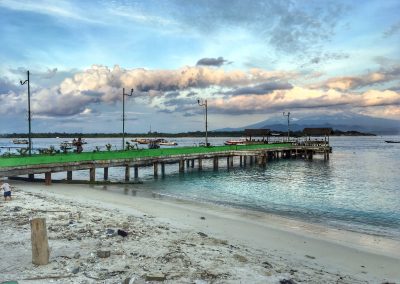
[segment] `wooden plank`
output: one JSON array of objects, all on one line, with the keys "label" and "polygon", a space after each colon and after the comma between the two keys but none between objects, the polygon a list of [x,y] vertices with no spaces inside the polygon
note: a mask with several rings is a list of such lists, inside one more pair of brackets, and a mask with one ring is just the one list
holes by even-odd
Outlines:
[{"label": "wooden plank", "polygon": [[47,233],[46,222],[45,218],[35,218],[31,220],[31,232],[32,254],[32,263],[36,265],[45,265],[49,263],[49,250]]}]

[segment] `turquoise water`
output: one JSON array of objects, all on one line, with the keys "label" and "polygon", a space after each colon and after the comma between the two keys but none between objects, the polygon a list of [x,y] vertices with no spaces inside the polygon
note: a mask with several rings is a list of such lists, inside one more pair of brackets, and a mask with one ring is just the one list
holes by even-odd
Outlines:
[{"label": "turquoise water", "polygon": [[[115,193],[126,194],[130,193],[149,195],[154,192],[177,198],[212,203],[260,211],[340,228],[400,239],[400,144],[388,144],[383,140],[400,140],[400,136],[394,137],[334,137],[330,140],[333,150],[328,162],[316,156],[313,161],[298,160],[277,160],[269,162],[266,168],[252,167],[240,168],[238,158],[233,169],[227,170],[225,159],[220,159],[220,168],[218,172],[213,172],[211,161],[203,161],[203,171],[189,168],[184,174],[178,174],[178,165],[167,165],[165,178],[153,179],[153,168],[141,169],[139,175],[141,184],[133,184],[123,187]],[[111,142],[117,148],[120,144],[120,139],[88,139],[87,150]],[[112,180],[122,180],[124,175],[123,169],[113,167],[109,173]],[[183,139],[173,139],[183,146],[198,143],[203,139],[181,138]],[[48,145],[58,141],[49,139],[36,139],[35,145]],[[74,178],[88,179],[88,171],[74,172]],[[228,138],[211,138],[212,144],[219,145]],[[97,171],[97,179],[101,180],[103,172]],[[65,173],[59,173],[58,178],[65,179]]]},{"label": "turquoise water", "polygon": [[[213,203],[261,211],[313,222],[326,224],[341,228],[400,239],[400,144],[386,144],[383,140],[389,138],[373,137],[339,137],[330,139],[334,150],[329,162],[317,157],[313,161],[297,160],[282,160],[270,162],[266,168],[253,167],[244,169],[237,167],[230,171],[226,170],[226,161],[221,159],[220,165],[224,167],[217,172],[191,170],[183,175],[176,173],[168,175],[165,179],[149,180],[142,186],[151,188],[155,192],[174,197]],[[400,137],[391,137],[396,140]]]}]

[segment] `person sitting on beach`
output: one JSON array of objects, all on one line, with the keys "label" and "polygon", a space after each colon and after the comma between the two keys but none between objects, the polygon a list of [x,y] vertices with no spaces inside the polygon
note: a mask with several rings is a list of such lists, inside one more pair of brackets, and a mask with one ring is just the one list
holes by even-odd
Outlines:
[{"label": "person sitting on beach", "polygon": [[1,184],[0,189],[4,191],[4,200],[6,201],[8,196],[11,201],[11,189],[9,184],[5,182],[1,182],[3,183]]}]

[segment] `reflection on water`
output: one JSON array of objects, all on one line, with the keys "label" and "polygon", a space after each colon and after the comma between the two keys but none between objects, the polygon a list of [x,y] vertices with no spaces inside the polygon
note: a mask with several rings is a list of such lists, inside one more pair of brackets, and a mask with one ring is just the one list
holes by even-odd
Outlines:
[{"label": "reflection on water", "polygon": [[[400,238],[400,144],[386,144],[383,140],[400,140],[400,137],[334,137],[330,140],[333,147],[333,152],[329,161],[317,158],[312,161],[299,160],[282,160],[269,162],[266,168],[253,167],[239,168],[237,158],[234,169],[227,171],[225,159],[220,159],[220,169],[217,173],[212,170],[212,161],[203,161],[203,171],[199,172],[196,167],[187,169],[185,174],[178,174],[178,165],[166,165],[166,178],[153,179],[153,168],[139,169],[140,183],[122,185],[116,192],[128,195],[148,196],[154,198],[160,198],[160,194],[175,197],[267,212],[352,230]],[[109,180],[120,181],[124,178],[124,168],[109,168]],[[105,144],[113,139],[88,139],[88,147]],[[193,145],[203,139],[175,139],[181,145]],[[73,178],[88,179],[89,171],[76,171]],[[211,143],[220,144],[227,138],[213,138]],[[66,173],[59,173],[54,178],[66,179]],[[98,169],[96,179],[101,180],[103,176],[102,171]],[[119,145],[121,140],[114,139],[112,144]],[[46,144],[50,141],[36,141],[36,144]],[[105,186],[98,190],[111,190]]]}]

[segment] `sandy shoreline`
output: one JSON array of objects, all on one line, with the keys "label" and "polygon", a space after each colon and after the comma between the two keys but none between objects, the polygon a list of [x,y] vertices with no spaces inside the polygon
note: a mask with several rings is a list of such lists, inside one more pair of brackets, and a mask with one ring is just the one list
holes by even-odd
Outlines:
[{"label": "sandy shoreline", "polygon": [[[22,283],[44,283],[57,281],[61,283],[119,283],[127,278],[136,279],[134,283],[142,283],[151,276],[160,275],[171,283],[277,283],[281,280],[309,283],[380,283],[387,281],[398,282],[400,278],[400,241],[323,227],[260,213],[204,204],[198,204],[184,201],[165,199],[157,195],[153,199],[115,193],[84,185],[67,185],[59,184],[46,187],[41,184],[32,184],[20,182],[11,182],[16,187],[15,198],[12,202],[0,202],[2,232],[0,239],[2,250],[0,258],[0,281],[18,280]],[[31,264],[29,217],[46,216],[51,252],[50,265],[37,267]],[[107,235],[107,229],[123,229],[128,232],[128,237]],[[101,249],[111,250],[110,258],[98,258],[95,252]],[[47,276],[64,276],[68,278],[48,278],[33,280],[22,280]]]}]

